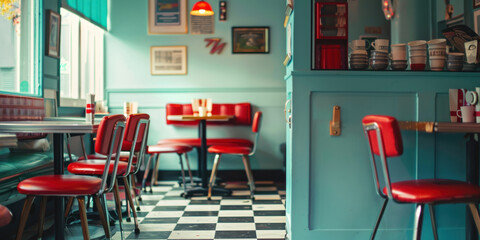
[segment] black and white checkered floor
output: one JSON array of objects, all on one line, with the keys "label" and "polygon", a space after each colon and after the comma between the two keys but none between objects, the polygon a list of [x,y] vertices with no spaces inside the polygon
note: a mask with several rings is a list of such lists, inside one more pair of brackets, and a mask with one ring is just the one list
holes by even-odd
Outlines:
[{"label": "black and white checkered floor", "polygon": [[[262,240],[285,239],[285,190],[284,185],[269,182],[256,182],[255,200],[250,200],[250,192],[246,183],[229,183],[224,187],[233,190],[232,196],[222,197],[213,197],[210,201],[203,197],[193,197],[187,200],[180,196],[183,189],[173,182],[162,182],[157,186],[153,187],[153,193],[146,192],[142,193],[141,209],[138,213],[141,233],[137,235],[133,232],[134,227],[133,222],[124,222],[124,238],[129,239],[181,239],[185,240],[194,239],[212,240],[229,239],[255,239]],[[121,239],[120,232],[116,231],[112,239]]]}]

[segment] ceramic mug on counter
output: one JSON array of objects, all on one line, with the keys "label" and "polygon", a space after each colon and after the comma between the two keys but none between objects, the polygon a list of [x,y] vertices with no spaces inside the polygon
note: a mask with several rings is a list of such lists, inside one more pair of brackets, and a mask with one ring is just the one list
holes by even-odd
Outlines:
[{"label": "ceramic mug on counter", "polygon": [[475,106],[464,106],[460,107],[460,110],[457,110],[457,117],[461,118],[463,123],[471,123],[475,122],[474,113],[475,115]]},{"label": "ceramic mug on counter", "polygon": [[353,53],[365,52],[366,50],[365,44],[365,40],[353,40],[347,45],[352,49]]},{"label": "ceramic mug on counter", "polygon": [[391,59],[394,60],[407,60],[406,49],[406,44],[394,44],[392,45],[391,46]]},{"label": "ceramic mug on counter", "polygon": [[387,52],[388,53],[389,44],[389,40],[387,39],[376,39],[375,41],[371,43],[371,45],[375,50],[383,52]]}]

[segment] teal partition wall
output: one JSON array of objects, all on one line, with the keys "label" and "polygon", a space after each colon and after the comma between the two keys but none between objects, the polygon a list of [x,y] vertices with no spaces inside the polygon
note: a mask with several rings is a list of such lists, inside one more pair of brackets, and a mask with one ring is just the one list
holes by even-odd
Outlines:
[{"label": "teal partition wall", "polygon": [[[369,239],[383,200],[375,192],[367,143],[362,130],[361,119],[367,114],[385,114],[394,116],[400,120],[425,121],[449,121],[448,88],[474,88],[479,86],[480,72],[464,72],[360,71],[316,71],[311,69],[312,49],[312,31],[311,1],[295,1],[294,9],[289,21],[292,28],[292,60],[286,67],[286,95],[291,123],[285,125],[287,140],[287,196],[286,200],[287,236],[290,240],[314,239],[357,240]],[[462,180],[466,179],[466,140],[463,134],[443,133],[432,134],[402,130],[405,151],[403,155],[390,161],[393,181],[428,178],[445,178]],[[376,239],[412,239],[414,205],[389,202]],[[466,213],[464,205],[447,204],[436,206],[436,220],[440,239],[465,239],[465,223]],[[406,31],[406,35],[416,39],[396,39],[404,42],[412,40],[430,38],[431,27],[416,26],[412,31],[405,27],[395,28],[392,23],[392,31]],[[341,136],[330,136],[329,128],[334,106],[341,106]],[[424,216],[422,239],[434,239],[428,210]],[[417,19],[424,19],[419,9],[407,13],[408,22]],[[431,1],[404,1],[405,4],[424,4]],[[417,32],[423,29],[425,33]],[[426,21],[431,22],[427,16]]]},{"label": "teal partition wall", "polygon": [[[191,138],[197,136],[197,128],[193,126],[189,127],[178,127],[166,125],[165,116],[165,104],[170,103],[190,103],[192,98],[212,98],[213,102],[224,103],[251,102],[254,111],[263,111],[263,122],[257,151],[252,160],[252,168],[257,169],[274,169],[278,170],[283,168],[283,157],[279,147],[285,140],[285,134],[283,116],[283,107],[285,100],[285,83],[283,79],[286,70],[282,64],[284,58],[285,32],[283,26],[285,6],[282,0],[255,0],[227,1],[227,20],[223,22],[218,21],[219,0],[208,0],[215,12],[214,19],[214,34],[194,35],[190,33],[184,34],[148,34],[147,25],[148,1],[110,0],[110,30],[105,37],[105,65],[106,93],[109,109],[112,113],[123,113],[123,101],[138,101],[139,111],[150,114],[152,122],[150,127],[149,144],[153,144],[163,138]],[[150,46],[176,46],[181,45],[187,47],[187,75],[150,75]],[[233,54],[231,34],[233,26],[268,26],[270,31],[270,52],[266,54]],[[237,137],[254,139],[249,126],[222,127],[213,126],[207,129],[207,137]],[[179,170],[178,156],[161,155],[160,170]],[[243,170],[242,160],[237,157],[229,158],[225,156],[221,169]],[[226,45],[221,53],[209,54],[213,46],[207,47],[206,38],[220,38]],[[190,156],[195,169],[196,152],[193,151]],[[190,9],[196,1],[187,1]],[[213,161],[213,156],[209,156],[209,167]]]},{"label": "teal partition wall", "polygon": [[[423,121],[449,121],[448,96],[448,88],[460,88],[475,89],[480,73],[387,72],[343,72],[335,71],[313,72],[293,72],[287,79],[287,96],[291,96],[292,123],[291,128],[287,127],[287,229],[290,239],[368,239],[381,206],[381,198],[376,194],[373,182],[368,149],[361,125],[362,117],[369,114],[383,114],[395,116],[400,120]],[[391,161],[392,181],[421,178],[438,178],[465,179],[465,140],[462,134],[433,134],[402,131],[405,153],[400,157]],[[413,205],[389,203],[377,239],[409,239],[413,234],[412,230],[414,209]],[[465,205],[450,205],[437,206],[437,222],[441,239],[462,239],[465,235],[464,231]],[[341,136],[329,136],[329,124],[334,106],[341,106]],[[425,216],[423,239],[433,239],[428,215]]]}]

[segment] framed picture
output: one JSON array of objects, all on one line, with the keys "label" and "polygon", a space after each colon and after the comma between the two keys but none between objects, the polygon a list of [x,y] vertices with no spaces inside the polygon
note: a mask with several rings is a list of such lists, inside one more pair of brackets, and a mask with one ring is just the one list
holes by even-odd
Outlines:
[{"label": "framed picture", "polygon": [[480,32],[480,9],[474,12],[474,30],[478,35]]},{"label": "framed picture", "polygon": [[232,27],[232,53],[269,53],[269,27]]},{"label": "framed picture", "polygon": [[60,48],[60,28],[61,18],[60,14],[50,10],[48,10],[47,13],[46,37],[46,55],[52,57],[59,58]]},{"label": "framed picture", "polygon": [[150,50],[151,58],[150,60],[151,64],[151,75],[178,75],[187,73],[187,46],[152,46]]},{"label": "framed picture", "polygon": [[477,8],[480,7],[480,0],[473,0],[473,8]]},{"label": "framed picture", "polygon": [[148,34],[185,34],[188,32],[187,13],[187,0],[148,0]]}]

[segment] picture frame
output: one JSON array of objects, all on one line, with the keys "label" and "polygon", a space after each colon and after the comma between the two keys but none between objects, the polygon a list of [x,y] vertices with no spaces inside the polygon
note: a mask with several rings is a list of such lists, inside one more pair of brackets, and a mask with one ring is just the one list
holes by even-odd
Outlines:
[{"label": "picture frame", "polygon": [[475,11],[474,12],[474,30],[478,35],[480,32],[480,9]]},{"label": "picture frame", "polygon": [[188,26],[187,9],[188,5],[187,0],[148,0],[148,34],[186,34],[188,31]]},{"label": "picture frame", "polygon": [[480,0],[473,0],[473,7],[474,9],[480,7]]},{"label": "picture frame", "polygon": [[150,51],[150,55],[151,75],[178,75],[187,74],[187,46],[151,46]]},{"label": "picture frame", "polygon": [[232,27],[232,53],[237,54],[235,53],[243,54],[265,53],[269,53],[270,48],[269,37],[269,27]]},{"label": "picture frame", "polygon": [[45,48],[46,50],[46,55],[52,57],[56,58],[60,58],[60,34],[61,18],[60,14],[50,10],[47,11],[47,15],[46,36]]}]

